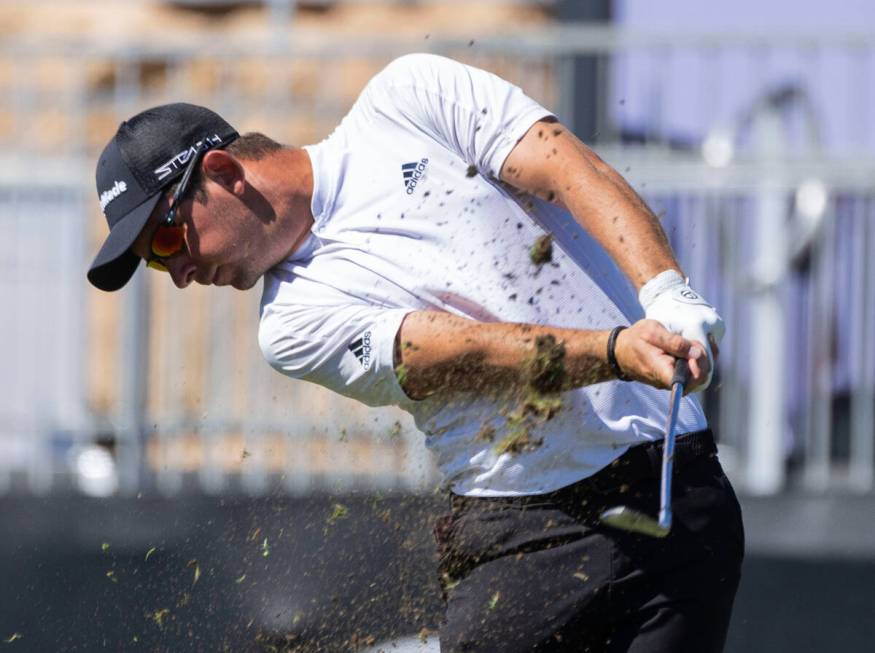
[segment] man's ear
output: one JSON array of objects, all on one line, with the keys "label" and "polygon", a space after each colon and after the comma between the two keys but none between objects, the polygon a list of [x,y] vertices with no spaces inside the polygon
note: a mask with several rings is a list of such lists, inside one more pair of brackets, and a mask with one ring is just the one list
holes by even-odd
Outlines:
[{"label": "man's ear", "polygon": [[210,150],[203,156],[202,167],[203,173],[207,178],[221,186],[232,194],[239,195],[243,193],[245,186],[245,170],[239,160],[231,154],[223,150]]}]

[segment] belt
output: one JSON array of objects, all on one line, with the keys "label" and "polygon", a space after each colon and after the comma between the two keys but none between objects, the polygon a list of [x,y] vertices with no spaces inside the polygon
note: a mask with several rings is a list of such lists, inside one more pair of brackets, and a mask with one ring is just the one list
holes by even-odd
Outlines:
[{"label": "belt", "polygon": [[[502,504],[523,505],[553,501],[561,501],[570,497],[590,495],[595,492],[602,493],[614,491],[625,485],[649,478],[658,478],[661,474],[663,441],[659,440],[630,447],[626,452],[595,474],[570,485],[546,494],[503,497],[467,497],[450,493],[450,505],[453,510],[463,509],[471,504],[486,501]],[[676,473],[695,460],[704,457],[715,457],[717,450],[711,429],[677,435],[675,442],[673,465]]]},{"label": "belt", "polygon": [[[663,439],[634,446],[599,472],[580,482],[602,491],[615,489],[618,484],[650,478],[660,478],[664,443]],[[717,449],[711,429],[706,429],[676,436],[673,460],[674,469],[678,470],[700,457],[716,455]]]}]

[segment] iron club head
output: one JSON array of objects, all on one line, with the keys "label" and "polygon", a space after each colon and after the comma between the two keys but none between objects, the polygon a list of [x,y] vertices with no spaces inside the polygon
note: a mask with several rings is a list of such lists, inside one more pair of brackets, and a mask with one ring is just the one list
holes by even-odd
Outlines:
[{"label": "iron club head", "polygon": [[667,537],[671,528],[661,525],[658,521],[643,513],[624,506],[618,506],[604,511],[600,517],[601,522],[618,529],[639,533],[654,537],[660,538]]}]

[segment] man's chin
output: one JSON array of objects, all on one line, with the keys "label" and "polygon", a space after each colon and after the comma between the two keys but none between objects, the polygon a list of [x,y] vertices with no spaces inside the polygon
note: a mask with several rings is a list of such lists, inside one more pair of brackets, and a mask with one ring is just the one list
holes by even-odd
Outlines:
[{"label": "man's chin", "polygon": [[255,278],[250,278],[232,279],[225,285],[229,285],[237,290],[245,291],[250,289],[256,285],[260,278],[261,277],[253,277]]},{"label": "man's chin", "polygon": [[216,270],[211,282],[212,285],[222,287],[229,286],[237,290],[248,290],[257,284],[262,275],[253,273],[249,271],[234,268],[230,267],[221,267]]}]

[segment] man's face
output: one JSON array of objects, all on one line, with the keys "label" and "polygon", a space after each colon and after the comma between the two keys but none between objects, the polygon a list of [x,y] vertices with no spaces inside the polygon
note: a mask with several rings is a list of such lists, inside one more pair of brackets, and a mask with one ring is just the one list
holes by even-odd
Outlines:
[{"label": "man's face", "polygon": [[[230,286],[243,290],[253,287],[269,266],[269,262],[260,260],[264,248],[259,246],[261,235],[258,218],[251,213],[239,199],[221,187],[207,181],[205,202],[188,196],[182,199],[176,213],[175,224],[182,228],[184,236],[181,250],[162,260],[177,287],[185,289],[192,281],[205,285]],[[145,260],[152,258],[152,242],[170,207],[170,193],[167,193],[158,204],[132,247],[134,253]]]}]

